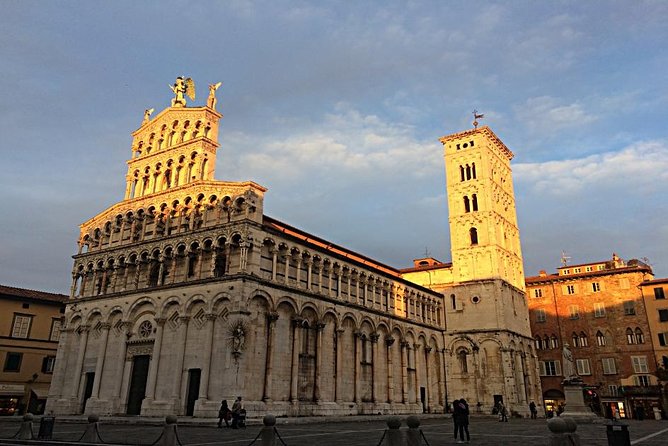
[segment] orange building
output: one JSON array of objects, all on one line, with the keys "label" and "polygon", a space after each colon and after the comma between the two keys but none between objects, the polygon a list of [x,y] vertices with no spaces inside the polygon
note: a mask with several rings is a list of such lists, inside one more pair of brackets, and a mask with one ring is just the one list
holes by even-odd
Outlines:
[{"label": "orange building", "polygon": [[662,400],[664,409],[668,407],[668,278],[663,278],[659,279],[649,280],[640,284],[640,289],[644,299],[650,329],[651,339],[654,349],[655,357],[658,369],[657,372],[662,390]]},{"label": "orange building", "polygon": [[25,409],[32,413],[38,414],[43,412],[54,366],[60,333],[61,318],[64,311],[67,296],[0,285],[0,351],[0,359],[2,366],[0,373],[0,415],[12,415]]},{"label": "orange building", "polygon": [[660,392],[649,323],[640,284],[653,278],[651,267],[638,260],[624,261],[613,253],[613,260],[559,267],[556,274],[548,274],[543,271],[538,276],[526,278],[532,332],[538,356],[543,395],[547,410],[555,410],[564,402],[562,364],[563,349],[567,344],[573,354],[577,371],[587,386],[587,397],[594,410],[606,416],[618,415],[624,418],[653,417],[655,407],[660,410]]}]

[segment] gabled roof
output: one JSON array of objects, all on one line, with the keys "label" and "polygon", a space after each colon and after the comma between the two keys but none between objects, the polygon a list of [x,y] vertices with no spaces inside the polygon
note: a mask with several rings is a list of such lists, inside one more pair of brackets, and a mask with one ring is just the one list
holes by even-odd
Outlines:
[{"label": "gabled roof", "polygon": [[62,294],[51,293],[27,289],[0,285],[0,298],[17,298],[31,300],[36,300],[53,302],[64,303],[68,300],[69,296]]}]

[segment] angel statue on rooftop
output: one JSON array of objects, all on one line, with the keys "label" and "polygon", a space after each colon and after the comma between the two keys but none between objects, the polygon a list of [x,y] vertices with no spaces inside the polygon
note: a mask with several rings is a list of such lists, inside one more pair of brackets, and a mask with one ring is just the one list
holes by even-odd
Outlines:
[{"label": "angel statue on rooftop", "polygon": [[186,94],[191,100],[195,100],[195,90],[194,81],[190,78],[184,78],[183,76],[179,76],[174,84],[169,86],[175,95],[171,102],[171,107],[185,107],[186,103],[185,96]]},{"label": "angel statue on rooftop", "polygon": [[217,102],[217,98],[215,97],[216,91],[222,84],[222,82],[218,82],[218,83],[209,85],[209,95],[207,101],[207,106],[215,111],[215,107]]}]

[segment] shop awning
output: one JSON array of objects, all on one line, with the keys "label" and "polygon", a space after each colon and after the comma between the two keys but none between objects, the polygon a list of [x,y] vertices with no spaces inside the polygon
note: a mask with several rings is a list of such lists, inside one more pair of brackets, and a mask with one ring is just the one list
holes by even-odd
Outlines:
[{"label": "shop awning", "polygon": [[38,399],[46,399],[48,395],[49,390],[49,386],[39,386],[33,385],[31,388],[32,392],[36,395]]}]

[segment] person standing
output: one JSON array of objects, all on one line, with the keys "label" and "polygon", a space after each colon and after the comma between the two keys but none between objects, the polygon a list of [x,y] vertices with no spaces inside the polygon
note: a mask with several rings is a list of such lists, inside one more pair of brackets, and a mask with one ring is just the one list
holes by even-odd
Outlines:
[{"label": "person standing", "polygon": [[219,418],[217,427],[220,428],[222,427],[222,423],[224,420],[226,427],[230,427],[228,420],[229,421],[231,417],[231,412],[228,406],[227,400],[222,400],[218,415]]},{"label": "person standing", "polygon": [[234,429],[238,429],[239,425],[239,420],[243,406],[241,401],[243,397],[239,396],[235,401],[233,404],[231,412],[232,412],[232,426],[230,426]]},{"label": "person standing", "polygon": [[507,414],[507,410],[505,406],[502,402],[503,401],[499,401],[497,407],[498,412],[499,416],[499,422],[508,422]]},{"label": "person standing", "polygon": [[[454,414],[456,430],[455,433],[455,439],[457,438],[457,434],[459,434],[459,440],[457,440],[457,443],[470,443],[470,436],[468,427],[469,423],[469,408],[467,402],[463,398],[455,402],[454,407]],[[466,433],[466,441],[464,441],[464,433]]]},{"label": "person standing", "polygon": [[537,413],[536,404],[533,402],[535,401],[531,401],[529,405],[530,412],[531,416],[531,419],[536,419],[537,417]]}]

